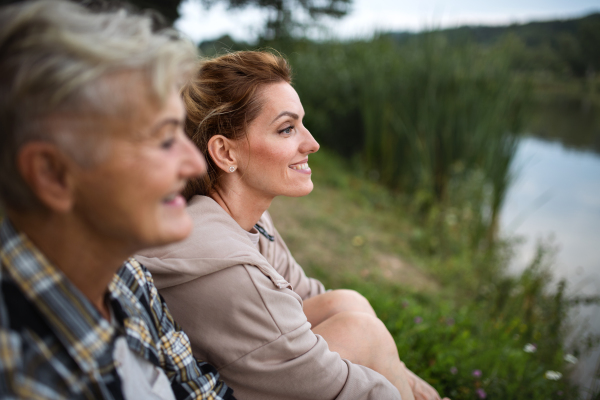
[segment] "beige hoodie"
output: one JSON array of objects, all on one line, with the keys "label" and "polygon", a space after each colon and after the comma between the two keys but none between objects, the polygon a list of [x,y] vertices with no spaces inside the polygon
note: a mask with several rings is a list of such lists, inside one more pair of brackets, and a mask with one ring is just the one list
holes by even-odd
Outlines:
[{"label": "beige hoodie", "polygon": [[[307,278],[275,230],[267,212],[259,222],[275,239],[275,243],[261,238],[259,251],[242,228],[211,197],[195,196],[187,206],[194,223],[194,230],[185,241],[164,247],[145,251],[135,257],[152,272],[157,287],[166,300],[173,315],[191,339],[194,356],[213,364],[239,400],[334,400],[391,400],[400,399],[400,393],[382,375],[370,369],[341,359],[338,353],[329,351],[327,344],[321,336],[313,334],[302,310],[302,300],[323,292],[324,288],[318,281]],[[276,263],[277,270],[268,261]]]}]

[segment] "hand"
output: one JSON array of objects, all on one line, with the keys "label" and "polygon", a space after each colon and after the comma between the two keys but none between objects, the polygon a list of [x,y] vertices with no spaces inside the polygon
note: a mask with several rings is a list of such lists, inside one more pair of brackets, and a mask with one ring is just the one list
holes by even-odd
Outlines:
[{"label": "hand", "polygon": [[[441,400],[441,398],[435,389],[430,385],[407,368],[405,366],[407,380],[413,392],[415,400]],[[447,397],[442,400],[449,400]]]}]

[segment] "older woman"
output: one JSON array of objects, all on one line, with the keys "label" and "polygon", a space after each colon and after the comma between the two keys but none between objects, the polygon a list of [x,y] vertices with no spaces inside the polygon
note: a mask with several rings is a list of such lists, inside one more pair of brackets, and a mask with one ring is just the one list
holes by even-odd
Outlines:
[{"label": "older woman", "polygon": [[182,78],[190,75],[198,61],[194,45],[169,32],[153,32],[151,20],[119,11],[93,14],[71,2],[40,0],[0,8],[0,199],[6,216],[0,223],[0,399],[212,399],[233,399],[232,390],[219,380],[214,367],[194,359],[188,337],[179,329],[153,284],[150,273],[130,256],[144,247],[168,244],[186,237],[193,226],[180,193],[187,179],[203,174],[207,169],[200,153],[183,132],[185,110],[179,94]]},{"label": "older woman", "polygon": [[185,192],[194,224],[193,232],[185,242],[146,251],[136,257],[152,271],[159,290],[192,340],[194,355],[212,362],[239,397],[247,400],[290,399],[386,399],[413,399],[413,391],[421,398],[439,398],[435,390],[404,368],[391,335],[363,297],[352,291],[326,292],[320,282],[308,278],[293,258],[275,229],[267,210],[275,196],[305,196],[313,189],[308,157],[320,147],[302,123],[304,112],[300,99],[291,85],[290,68],[284,59],[265,52],[238,52],[207,61],[183,92],[187,110],[186,132],[208,159],[208,176],[189,181]]}]

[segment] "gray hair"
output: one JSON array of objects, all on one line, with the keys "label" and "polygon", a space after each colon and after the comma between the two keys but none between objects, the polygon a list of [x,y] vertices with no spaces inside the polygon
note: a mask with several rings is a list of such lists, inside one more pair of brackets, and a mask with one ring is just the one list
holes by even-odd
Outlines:
[{"label": "gray hair", "polygon": [[[130,109],[133,97],[129,86],[144,86],[148,96],[158,104],[163,104],[175,85],[182,85],[198,65],[198,56],[195,46],[172,29],[153,32],[151,19],[145,16],[129,14],[123,10],[93,13],[76,4],[59,0],[39,0],[5,7],[0,11],[0,199],[4,205],[14,209],[28,209],[37,205],[37,201],[19,174],[16,164],[16,157],[22,145],[30,140],[44,140],[56,143],[63,148],[65,143],[82,142],[71,138],[60,138],[56,131],[78,130],[77,134],[71,136],[83,135],[82,129],[58,127],[52,117],[60,116],[75,120],[85,115],[102,116],[127,115],[134,111]],[[131,79],[120,79],[116,85],[116,76],[127,77],[132,74]],[[90,154],[78,154],[81,160],[90,158]],[[132,82],[124,88],[118,85],[128,81]],[[77,152],[86,153],[85,144],[83,149],[79,146]],[[63,149],[70,155],[72,149]]]}]

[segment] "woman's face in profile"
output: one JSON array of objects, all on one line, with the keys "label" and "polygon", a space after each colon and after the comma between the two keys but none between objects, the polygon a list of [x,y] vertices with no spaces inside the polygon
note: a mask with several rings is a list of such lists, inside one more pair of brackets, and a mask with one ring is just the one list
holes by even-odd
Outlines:
[{"label": "woman's face in profile", "polygon": [[110,151],[100,162],[89,168],[78,168],[74,178],[77,183],[76,201],[79,212],[86,211],[85,222],[90,230],[102,240],[113,242],[117,239],[121,244],[131,246],[132,252],[149,247],[162,245],[184,239],[192,230],[192,221],[185,209],[185,200],[180,194],[187,179],[206,173],[206,164],[201,154],[184,133],[185,109],[178,91],[173,90],[164,106],[159,108],[144,99],[139,103],[134,117],[124,120],[117,118],[101,122],[103,131],[108,138]]},{"label": "woman's face in profile", "polygon": [[311,170],[308,163],[308,155],[315,152],[319,149],[319,145],[302,123],[304,115],[304,110],[297,93],[290,84],[283,82],[264,86],[258,95],[262,97],[263,105],[261,113],[248,127],[248,140],[240,140],[241,150],[241,158],[239,166],[245,185],[259,196],[274,197],[280,195],[295,197],[306,195],[312,191]]}]

